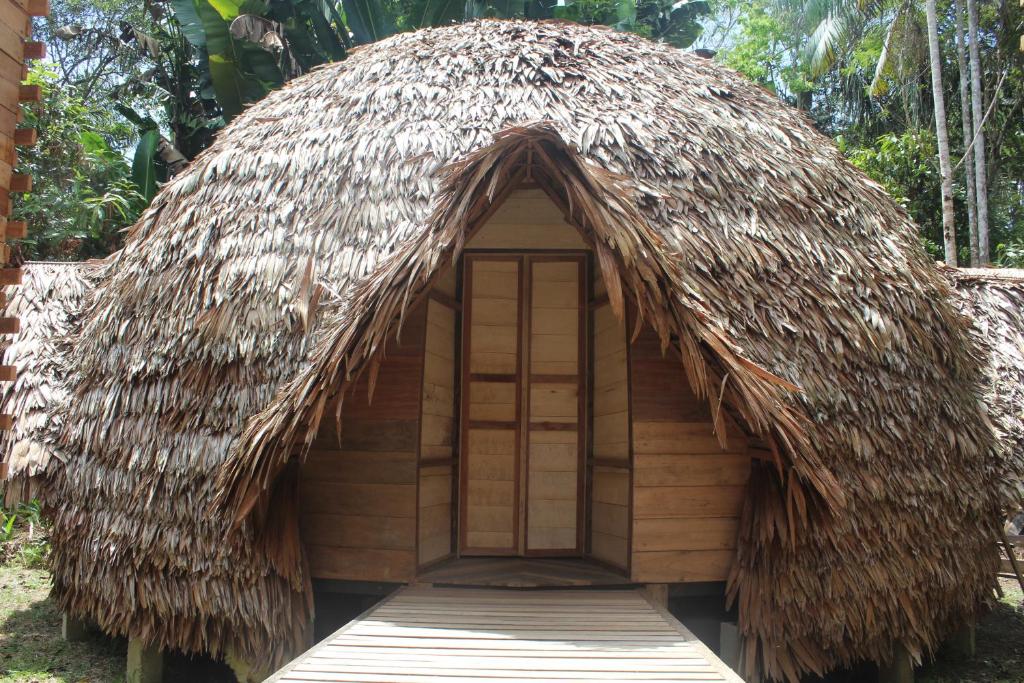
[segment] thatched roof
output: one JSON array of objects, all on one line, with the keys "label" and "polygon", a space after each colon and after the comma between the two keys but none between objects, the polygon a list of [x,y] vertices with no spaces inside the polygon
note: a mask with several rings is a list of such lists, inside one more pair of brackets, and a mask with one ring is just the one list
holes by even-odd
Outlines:
[{"label": "thatched roof", "polygon": [[373,373],[389,327],[458,254],[470,225],[526,170],[547,186],[594,248],[617,310],[630,297],[666,342],[680,345],[689,382],[717,406],[720,399],[760,441],[766,460],[755,469],[730,590],[738,601],[749,669],[780,677],[888,655],[894,639],[922,652],[987,597],[998,560],[993,544],[1005,471],[978,403],[982,374],[966,322],[946,300],[949,290],[918,244],[915,227],[883,190],[849,165],[807,119],[727,68],[639,37],[572,25],[487,21],[394,36],[292,82],[239,116],[207,151],[163,190],[133,230],[97,294],[72,359],[78,372],[63,436],[67,457],[53,539],[55,593],[62,606],[108,628],[180,649],[226,651],[275,663],[301,645],[310,610],[295,521],[294,442],[308,442],[330,399],[364,370]]},{"label": "thatched roof", "polygon": [[20,318],[20,330],[4,347],[3,364],[16,366],[16,381],[0,383],[0,412],[15,416],[13,429],[0,436],[0,461],[6,465],[6,476],[0,487],[6,486],[5,501],[9,505],[37,496],[38,478],[44,476],[50,467],[54,437],[61,425],[61,413],[50,408],[66,398],[68,348],[66,336],[72,332],[87,295],[92,289],[97,262],[28,262],[23,265],[23,283],[5,288],[6,303],[2,316]]},{"label": "thatched roof", "polygon": [[[1005,449],[1005,458],[1013,462],[1018,472],[1024,470],[1024,416],[1024,269],[964,269],[942,268],[961,297],[957,299],[964,313],[974,321],[973,331],[981,344],[988,349],[986,370],[987,378],[985,398],[989,413],[1000,433],[1000,446]],[[1024,481],[1019,481],[1017,485],[1024,486]]]}]

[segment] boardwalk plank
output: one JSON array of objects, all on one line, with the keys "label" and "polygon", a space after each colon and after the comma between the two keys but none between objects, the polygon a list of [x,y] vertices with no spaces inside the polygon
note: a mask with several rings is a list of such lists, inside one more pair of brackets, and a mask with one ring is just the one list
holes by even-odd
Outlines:
[{"label": "boardwalk plank", "polygon": [[650,681],[743,682],[666,611],[650,602],[636,589],[519,591],[412,586],[400,590],[292,662],[267,681],[355,683],[469,683],[475,681],[499,681],[503,683],[535,683],[540,680],[591,681]]}]

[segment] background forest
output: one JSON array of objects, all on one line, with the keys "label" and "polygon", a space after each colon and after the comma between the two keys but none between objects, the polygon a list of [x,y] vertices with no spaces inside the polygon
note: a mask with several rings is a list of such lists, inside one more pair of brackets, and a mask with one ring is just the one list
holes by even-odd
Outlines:
[{"label": "background forest", "polygon": [[125,233],[163,182],[209,145],[215,133],[252,101],[319,64],[344,58],[352,47],[402,31],[488,16],[554,17],[610,26],[706,53],[763,85],[789,104],[804,109],[849,158],[901,202],[921,227],[921,239],[938,260],[1024,267],[1024,11],[1017,0],[376,0],[179,0],[51,0],[51,16],[37,21],[36,36],[48,44],[49,57],[34,64],[29,79],[43,88],[43,103],[26,117],[39,131],[40,143],[20,156],[21,171],[32,174],[35,186],[16,205],[17,217],[29,220],[31,236],[20,244],[22,258],[72,260],[101,256],[119,248]]}]

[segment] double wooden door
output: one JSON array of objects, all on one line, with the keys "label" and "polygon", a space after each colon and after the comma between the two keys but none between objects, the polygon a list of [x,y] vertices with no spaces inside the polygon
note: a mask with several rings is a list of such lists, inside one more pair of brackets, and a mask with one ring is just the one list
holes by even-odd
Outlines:
[{"label": "double wooden door", "polygon": [[472,253],[465,256],[463,275],[462,378],[459,539],[461,555],[580,555],[583,537],[585,401],[586,260],[584,254],[544,254]]}]

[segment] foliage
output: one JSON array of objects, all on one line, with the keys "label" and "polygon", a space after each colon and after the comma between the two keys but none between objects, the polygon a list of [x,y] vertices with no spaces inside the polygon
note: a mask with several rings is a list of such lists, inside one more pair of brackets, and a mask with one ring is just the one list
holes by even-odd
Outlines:
[{"label": "foliage", "polygon": [[26,110],[26,122],[39,131],[39,143],[20,152],[19,168],[33,176],[33,189],[15,202],[14,215],[29,222],[31,229],[27,238],[19,243],[25,258],[44,260],[72,260],[105,255],[118,248],[122,238],[121,231],[135,220],[145,205],[145,200],[132,180],[127,162],[115,145],[131,138],[132,129],[108,109],[86,103],[75,86],[58,84],[56,74],[45,65],[35,65],[29,76],[29,82],[41,86],[43,95],[41,106]]},{"label": "foliage", "polygon": [[[835,138],[853,162],[886,188],[921,226],[924,243],[941,243],[941,206],[922,0],[714,0],[711,17],[699,45],[716,49],[720,60],[777,93],[781,99],[807,110],[822,131]],[[991,236],[1001,263],[1020,263],[1014,245],[1024,244],[1024,54],[1018,49],[1024,10],[1015,3],[981,3],[981,41],[986,106],[994,96],[996,101],[986,126]],[[954,166],[963,154],[958,73],[951,0],[939,0],[939,27],[944,91]],[[957,242],[966,264],[968,239],[965,182],[962,166],[954,172],[954,196],[957,219]]]},{"label": "foliage", "polygon": [[703,29],[699,21],[710,9],[708,2],[701,0],[636,0],[577,0],[552,7],[553,16],[586,24],[608,25],[620,30],[635,33],[679,47],[689,47],[698,37]]},{"label": "foliage", "polygon": [[26,568],[45,568],[49,553],[49,544],[47,528],[42,519],[38,500],[27,503],[20,503],[12,509],[0,508],[0,565],[13,563]]},{"label": "foliage", "polygon": [[[718,58],[807,112],[823,132],[838,139],[852,161],[892,192],[922,227],[922,239],[938,241],[939,196],[928,76],[921,0],[53,0],[51,18],[42,21],[40,32],[55,58],[46,103],[63,98],[69,126],[43,135],[70,144],[62,154],[55,145],[37,159],[27,159],[38,189],[18,209],[33,222],[33,238],[24,244],[27,255],[38,259],[101,255],[119,244],[118,230],[132,221],[164,181],[209,144],[217,130],[250,103],[316,65],[344,58],[353,45],[377,40],[396,32],[484,17],[560,18],[615,27],[685,48],[691,44],[718,52]],[[1017,49],[1024,10],[1015,3],[980,4],[985,87],[991,99],[997,82],[1002,82],[986,131],[992,240],[1002,263],[1019,262],[1015,245],[1024,243],[1024,54]],[[950,0],[939,1],[939,26],[950,131],[960,131],[961,116]],[[963,177],[955,178],[959,244],[967,245]],[[963,153],[962,141],[954,134],[954,164]]]}]

